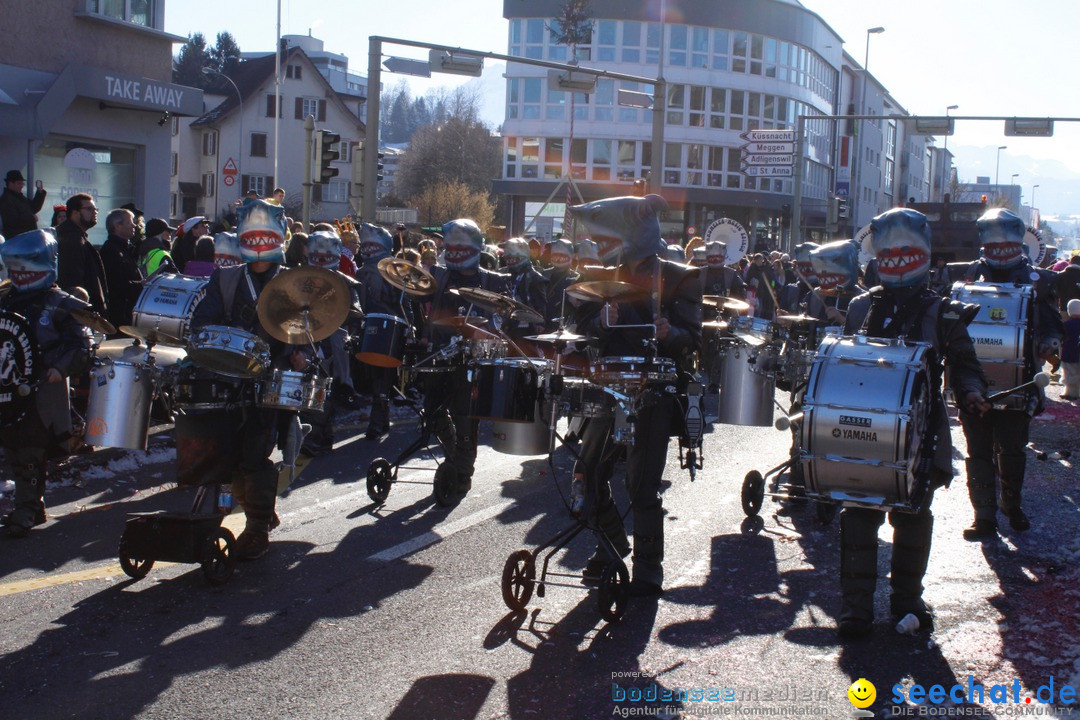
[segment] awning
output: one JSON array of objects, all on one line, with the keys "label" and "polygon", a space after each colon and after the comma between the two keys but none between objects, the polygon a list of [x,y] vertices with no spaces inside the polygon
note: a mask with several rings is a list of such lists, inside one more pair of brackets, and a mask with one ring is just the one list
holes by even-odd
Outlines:
[{"label": "awning", "polygon": [[201,196],[203,191],[201,183],[186,182],[180,181],[179,186],[180,194],[186,196]]}]

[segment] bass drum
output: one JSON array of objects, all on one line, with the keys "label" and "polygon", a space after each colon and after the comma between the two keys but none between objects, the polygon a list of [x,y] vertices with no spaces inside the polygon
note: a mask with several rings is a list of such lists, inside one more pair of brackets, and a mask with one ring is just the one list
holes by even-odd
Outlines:
[{"label": "bass drum", "polygon": [[[1027,379],[1025,361],[1029,310],[1032,299],[1032,286],[981,282],[973,283],[958,282],[953,285],[951,295],[954,300],[979,305],[979,312],[968,328],[977,356],[988,381],[988,394],[1020,385]],[[1026,406],[1026,395],[1017,393],[999,401],[1011,407],[1020,408]]]},{"label": "bass drum", "polygon": [[153,277],[147,281],[135,306],[132,317],[132,323],[134,327],[146,330],[156,330],[186,341],[191,333],[191,319],[196,307],[204,297],[209,278],[170,274],[161,274]]},{"label": "bass drum", "polygon": [[930,420],[932,398],[927,363],[928,344],[854,336],[827,336],[819,347],[811,370],[803,403],[804,420],[800,426],[801,461],[808,494],[819,499],[884,510],[918,511],[927,488],[933,453]]},{"label": "bass drum", "polygon": [[32,391],[42,375],[42,362],[30,324],[22,315],[9,311],[0,311],[0,427],[5,427],[20,421],[34,406],[37,394]]}]

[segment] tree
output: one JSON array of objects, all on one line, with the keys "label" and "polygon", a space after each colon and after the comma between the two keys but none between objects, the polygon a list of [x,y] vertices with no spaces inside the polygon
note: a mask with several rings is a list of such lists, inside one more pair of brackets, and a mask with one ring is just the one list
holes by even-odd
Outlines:
[{"label": "tree", "polygon": [[206,76],[202,74],[201,69],[208,64],[210,59],[205,38],[201,33],[195,33],[189,37],[187,42],[183,45],[173,63],[173,83],[203,89],[208,85]]},{"label": "tree", "polygon": [[494,205],[489,201],[487,191],[476,191],[459,181],[450,180],[436,183],[431,185],[418,195],[410,199],[408,204],[419,211],[419,219],[426,226],[437,226],[458,218],[469,218],[475,221],[479,227],[486,228],[494,221]]},{"label": "tree", "polygon": [[567,46],[570,50],[570,64],[577,64],[576,50],[578,46],[590,44],[593,24],[588,8],[589,0],[567,0],[560,8],[555,17],[555,22],[547,26],[553,42]]},{"label": "tree", "polygon": [[208,66],[227,75],[232,72],[240,61],[241,51],[234,37],[227,31],[217,33],[215,47],[209,51],[209,59]]}]

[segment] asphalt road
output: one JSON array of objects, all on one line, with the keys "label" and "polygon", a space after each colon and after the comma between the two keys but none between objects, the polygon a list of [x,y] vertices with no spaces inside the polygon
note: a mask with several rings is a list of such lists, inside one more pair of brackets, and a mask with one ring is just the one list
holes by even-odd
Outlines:
[{"label": "asphalt road", "polygon": [[[616,716],[709,717],[725,714],[782,717],[851,717],[847,686],[862,676],[878,688],[870,709],[878,718],[896,714],[893,685],[992,685],[1020,682],[1019,702],[933,705],[933,710],[998,718],[1052,708],[1023,700],[1050,681],[1080,687],[1080,481],[1069,460],[1030,460],[1026,499],[1033,530],[986,543],[965,543],[960,534],[972,516],[962,477],[935,499],[936,522],[926,595],[937,611],[934,634],[898,635],[887,617],[890,526],[883,526],[877,624],[871,641],[843,644],[834,633],[839,601],[838,521],[821,525],[813,503],[765,502],[759,523],[747,522],[739,501],[743,476],[751,469],[766,470],[786,458],[791,436],[772,429],[718,425],[706,439],[705,467],[693,484],[679,467],[673,443],[666,473],[666,593],[658,600],[632,599],[622,621],[606,624],[598,613],[597,593],[574,578],[593,548],[588,532],[553,557],[551,570],[567,574],[515,614],[501,601],[500,580],[507,555],[540,544],[571,523],[563,502],[571,466],[563,451],[553,460],[502,455],[482,446],[471,494],[450,510],[432,504],[432,460],[420,458],[405,469],[382,506],[370,502],[363,482],[368,465],[377,456],[391,457],[415,436],[416,424],[402,419],[386,442],[366,442],[356,415],[345,417],[334,453],[312,460],[278,503],[282,523],[265,558],[239,565],[230,583],[209,587],[198,565],[157,564],[144,580],[129,580],[117,565],[116,552],[126,512],[188,508],[193,491],[173,488],[168,434],[157,436],[148,453],[113,452],[72,462],[48,492],[51,520],[24,541],[0,541],[0,717],[20,718],[335,718],[600,718]],[[899,712],[917,714],[920,708],[901,702]],[[238,531],[239,514],[225,522]]]}]

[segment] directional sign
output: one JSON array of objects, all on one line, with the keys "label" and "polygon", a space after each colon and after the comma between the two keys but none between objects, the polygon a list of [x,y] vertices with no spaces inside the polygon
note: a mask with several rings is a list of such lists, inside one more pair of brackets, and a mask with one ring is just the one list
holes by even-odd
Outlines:
[{"label": "directional sign", "polygon": [[744,165],[741,169],[742,174],[748,177],[793,177],[793,165],[766,166],[750,165],[748,166]]},{"label": "directional sign", "polygon": [[766,142],[770,143],[781,142],[795,142],[795,130],[749,130],[740,133],[740,137],[744,140],[751,142]]},{"label": "directional sign", "polygon": [[792,165],[794,155],[788,154],[757,154],[744,152],[741,159],[745,165],[755,166]]},{"label": "directional sign", "polygon": [[795,146],[794,142],[749,142],[741,146],[744,153],[761,154],[786,154],[793,155],[795,151]]},{"label": "directional sign", "polygon": [[383,63],[387,70],[396,73],[425,77],[431,77],[431,66],[430,62],[397,57],[388,57]]}]

